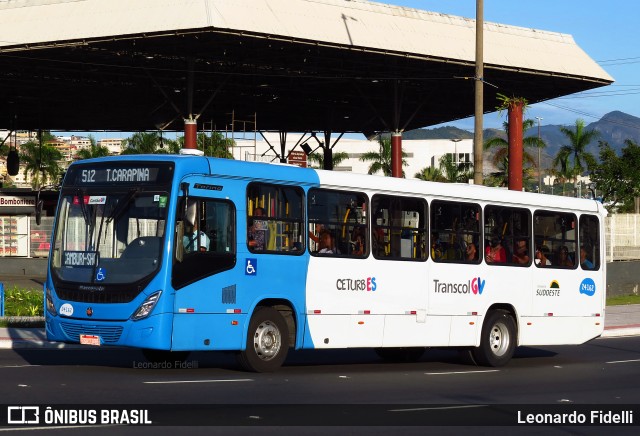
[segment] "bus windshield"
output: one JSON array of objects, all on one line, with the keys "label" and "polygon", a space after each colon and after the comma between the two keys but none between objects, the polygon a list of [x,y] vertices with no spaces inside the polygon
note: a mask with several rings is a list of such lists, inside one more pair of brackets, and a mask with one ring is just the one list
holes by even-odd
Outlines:
[{"label": "bus windshield", "polygon": [[128,189],[87,188],[64,190],[60,202],[58,213],[58,221],[53,244],[53,254],[51,264],[53,274],[57,279],[67,282],[103,285],[133,283],[149,277],[157,271],[161,263],[161,257],[164,238],[169,194],[161,191],[129,186]]}]

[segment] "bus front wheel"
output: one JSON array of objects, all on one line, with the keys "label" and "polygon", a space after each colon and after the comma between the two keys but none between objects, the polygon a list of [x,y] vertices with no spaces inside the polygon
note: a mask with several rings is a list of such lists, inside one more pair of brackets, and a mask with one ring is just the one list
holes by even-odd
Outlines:
[{"label": "bus front wheel", "polygon": [[497,310],[490,312],[482,327],[480,346],[472,349],[471,352],[474,359],[477,363],[484,366],[497,367],[505,365],[511,358],[514,353],[517,340],[516,335],[516,325],[514,320],[509,312],[502,310]]},{"label": "bus front wheel", "polygon": [[238,362],[243,369],[254,372],[271,372],[277,370],[284,362],[289,348],[288,339],[289,335],[286,323],[282,315],[275,309],[271,307],[261,307],[256,310],[253,315],[250,322],[247,337],[246,349],[238,353],[237,358]]}]

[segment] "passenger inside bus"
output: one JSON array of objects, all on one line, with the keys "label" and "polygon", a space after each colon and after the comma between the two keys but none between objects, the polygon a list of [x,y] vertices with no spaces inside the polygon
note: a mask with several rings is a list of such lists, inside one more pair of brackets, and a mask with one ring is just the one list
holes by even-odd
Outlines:
[{"label": "passenger inside bus", "polygon": [[537,248],[535,254],[535,262],[537,266],[550,266],[551,262],[546,256],[548,249],[546,246],[542,246]]},{"label": "passenger inside bus", "polygon": [[584,246],[580,248],[580,263],[583,269],[590,269],[588,270],[594,269],[594,265],[593,264],[587,257],[587,251]]},{"label": "passenger inside bus", "polygon": [[571,267],[575,266],[573,261],[569,255],[569,251],[567,247],[568,246],[562,246],[559,251],[558,254],[558,265],[560,266],[567,267]]},{"label": "passenger inside bus", "polygon": [[477,261],[477,249],[475,244],[473,243],[468,243],[466,249],[466,261],[470,262],[474,262]]},{"label": "passenger inside bus", "polygon": [[489,244],[490,245],[486,247],[485,252],[486,261],[489,263],[506,263],[506,250],[502,245],[499,237],[494,235],[491,239]]},{"label": "passenger inside bus", "polygon": [[525,239],[521,239],[516,242],[513,255],[512,254],[512,259],[513,263],[522,264],[528,264],[530,260],[529,252],[527,242]]},{"label": "passenger inside bus", "polygon": [[265,232],[266,234],[265,224],[264,220],[260,218],[264,216],[264,209],[260,207],[256,207],[253,212],[253,220],[251,225],[248,230],[248,244],[252,249],[256,251],[260,251],[264,250],[265,246]]},{"label": "passenger inside bus", "polygon": [[443,251],[441,241],[440,241],[438,232],[432,232],[431,237],[431,253],[432,259],[437,260],[438,260],[442,259],[443,255]]},{"label": "passenger inside bus", "polygon": [[324,232],[320,234],[319,241],[319,247],[318,254],[332,254],[336,252],[335,249],[332,235],[328,231],[324,231]]}]

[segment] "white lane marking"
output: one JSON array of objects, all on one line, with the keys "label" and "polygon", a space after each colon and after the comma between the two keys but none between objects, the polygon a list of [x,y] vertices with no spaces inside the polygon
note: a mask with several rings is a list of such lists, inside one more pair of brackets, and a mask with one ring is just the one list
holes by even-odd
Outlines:
[{"label": "white lane marking", "polygon": [[636,359],[632,360],[628,360],[616,361],[611,361],[605,363],[609,364],[623,363],[636,362],[640,362],[640,359]]},{"label": "white lane marking", "polygon": [[494,372],[498,372],[501,370],[478,370],[476,371],[467,371],[447,372],[433,372],[425,373],[425,375],[445,375],[460,374],[464,374],[485,373]]},{"label": "white lane marking", "polygon": [[0,370],[2,368],[15,368],[32,367],[38,367],[42,365],[34,365],[26,364],[24,365],[8,365],[0,366]]},{"label": "white lane marking", "polygon": [[459,406],[455,406],[433,407],[416,408],[404,409],[394,409],[388,410],[391,412],[407,412],[418,411],[435,410],[458,409],[475,408],[484,407],[488,407],[488,405],[463,405]]},{"label": "white lane marking", "polygon": [[193,380],[171,381],[146,381],[142,383],[147,384],[170,384],[191,383],[212,383],[235,382],[242,382],[255,381],[252,379],[219,379],[217,380]]}]

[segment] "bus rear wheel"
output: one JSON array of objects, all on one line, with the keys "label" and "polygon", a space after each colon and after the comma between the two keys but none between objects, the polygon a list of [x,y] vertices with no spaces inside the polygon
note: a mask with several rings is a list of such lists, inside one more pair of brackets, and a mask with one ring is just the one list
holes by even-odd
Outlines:
[{"label": "bus rear wheel", "polygon": [[516,325],[512,316],[509,312],[502,310],[498,310],[490,312],[482,327],[480,346],[472,349],[471,352],[474,360],[479,364],[484,366],[497,367],[505,365],[512,357],[514,353],[517,339],[516,336]]},{"label": "bus rear wheel", "polygon": [[246,349],[237,353],[237,358],[238,362],[243,369],[253,372],[272,372],[278,369],[284,362],[289,348],[288,339],[289,335],[286,323],[282,315],[275,309],[271,307],[261,307],[256,310],[253,315],[250,322],[247,337]]}]

